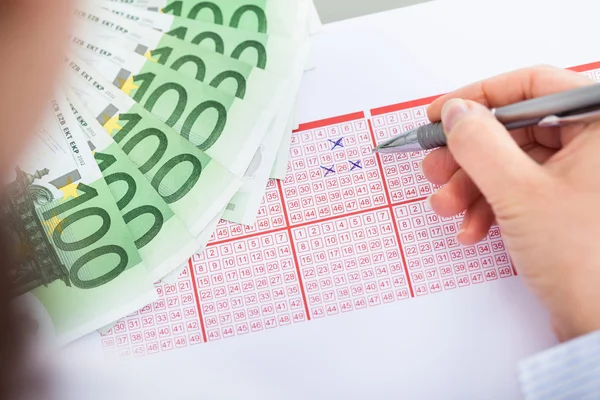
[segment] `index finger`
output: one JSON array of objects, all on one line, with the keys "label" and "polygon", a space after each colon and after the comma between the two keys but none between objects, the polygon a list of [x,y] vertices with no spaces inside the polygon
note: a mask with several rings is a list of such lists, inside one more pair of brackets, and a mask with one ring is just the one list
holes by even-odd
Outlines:
[{"label": "index finger", "polygon": [[447,94],[435,100],[429,107],[427,111],[429,119],[434,122],[441,120],[441,108],[447,101],[453,98],[460,98],[477,102],[489,108],[495,108],[533,98],[540,97],[594,83],[590,79],[575,72],[548,66],[537,66],[514,71],[475,83]]}]

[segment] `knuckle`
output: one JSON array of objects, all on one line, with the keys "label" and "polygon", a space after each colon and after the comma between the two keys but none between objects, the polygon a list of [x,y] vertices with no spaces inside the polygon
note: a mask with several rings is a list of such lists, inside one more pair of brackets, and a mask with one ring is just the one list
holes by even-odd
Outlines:
[{"label": "knuckle", "polygon": [[562,74],[566,71],[551,65],[547,64],[541,64],[530,67],[524,68],[515,72],[516,75],[520,75],[523,79],[526,85],[531,86],[539,77],[543,77],[552,76],[556,74]]}]

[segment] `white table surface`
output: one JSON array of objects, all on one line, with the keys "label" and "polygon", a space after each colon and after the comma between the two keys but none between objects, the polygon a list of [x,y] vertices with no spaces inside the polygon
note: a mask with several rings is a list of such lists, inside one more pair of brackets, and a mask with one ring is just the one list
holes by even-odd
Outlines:
[{"label": "white table surface", "polygon": [[[134,383],[128,398],[217,399],[504,399],[519,398],[515,369],[519,360],[555,344],[546,315],[518,278],[493,283],[312,322],[144,358],[128,366],[120,379]],[[443,93],[475,80],[516,68],[543,63],[565,67],[600,61],[597,40],[597,17],[600,13],[600,3],[587,0],[505,0],[501,2],[478,0],[443,0],[328,25],[314,41],[318,68],[307,74],[301,90],[300,119],[305,122]],[[71,347],[71,359],[88,356],[97,344],[97,338],[85,338]],[[86,389],[93,380],[77,379],[89,396],[111,389],[105,385],[97,392]],[[125,389],[119,387],[118,397],[127,398]]]}]

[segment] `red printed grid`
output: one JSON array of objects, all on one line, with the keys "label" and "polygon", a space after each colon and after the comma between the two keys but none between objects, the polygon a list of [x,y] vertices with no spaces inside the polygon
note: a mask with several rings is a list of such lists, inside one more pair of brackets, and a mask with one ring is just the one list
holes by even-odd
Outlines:
[{"label": "red printed grid", "polygon": [[191,264],[198,283],[198,291],[206,334],[209,341],[265,330],[306,320],[303,300],[287,230],[211,246]]},{"label": "red printed grid", "polygon": [[395,233],[393,219],[388,209],[377,210],[350,217],[343,217],[333,220],[293,229],[301,274],[305,285],[308,305],[312,317],[317,318],[405,299],[410,297],[405,271]]},{"label": "red printed grid", "polygon": [[373,150],[367,120],[361,118],[356,120],[301,131],[293,136],[288,174],[283,185],[286,207],[292,225],[300,224],[362,211],[386,204],[383,186]]},{"label": "red printed grid", "polygon": [[108,352],[119,357],[137,357],[197,344],[204,342],[193,283],[187,268],[182,273],[174,285],[157,284],[158,300],[120,321],[108,333],[102,337],[102,346]]},{"label": "red printed grid", "polygon": [[[370,120],[358,113],[304,125],[294,135],[288,176],[284,183],[269,181],[256,226],[247,227],[221,222],[203,254],[194,256],[174,285],[156,284],[160,299],[122,320],[100,339],[106,352],[119,357],[142,356],[239,335],[243,335],[434,293],[507,278],[515,275],[498,228],[492,228],[485,240],[474,246],[460,246],[455,239],[462,217],[440,218],[431,211],[424,200],[437,188],[427,183],[418,168],[424,153],[376,156],[371,152],[374,145],[396,134],[426,123],[425,108],[434,98],[430,98],[373,110]],[[573,68],[596,81],[600,81],[600,63]]]},{"label": "red printed grid", "polygon": [[474,246],[461,246],[456,239],[456,235],[460,226],[462,217],[446,218],[439,217],[429,208],[425,202],[416,202],[393,207],[407,261],[409,274],[416,295],[420,296],[445,290],[451,290],[457,288],[513,276],[513,270],[498,227],[493,227],[484,241]]}]

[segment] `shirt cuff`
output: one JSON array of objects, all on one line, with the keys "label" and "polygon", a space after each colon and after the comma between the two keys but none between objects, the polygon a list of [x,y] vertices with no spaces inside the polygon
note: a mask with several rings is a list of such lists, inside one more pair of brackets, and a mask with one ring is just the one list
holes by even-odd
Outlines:
[{"label": "shirt cuff", "polygon": [[600,398],[600,331],[598,331],[562,344],[524,360],[519,365],[519,381],[525,399],[530,400],[545,399],[595,399]]}]

